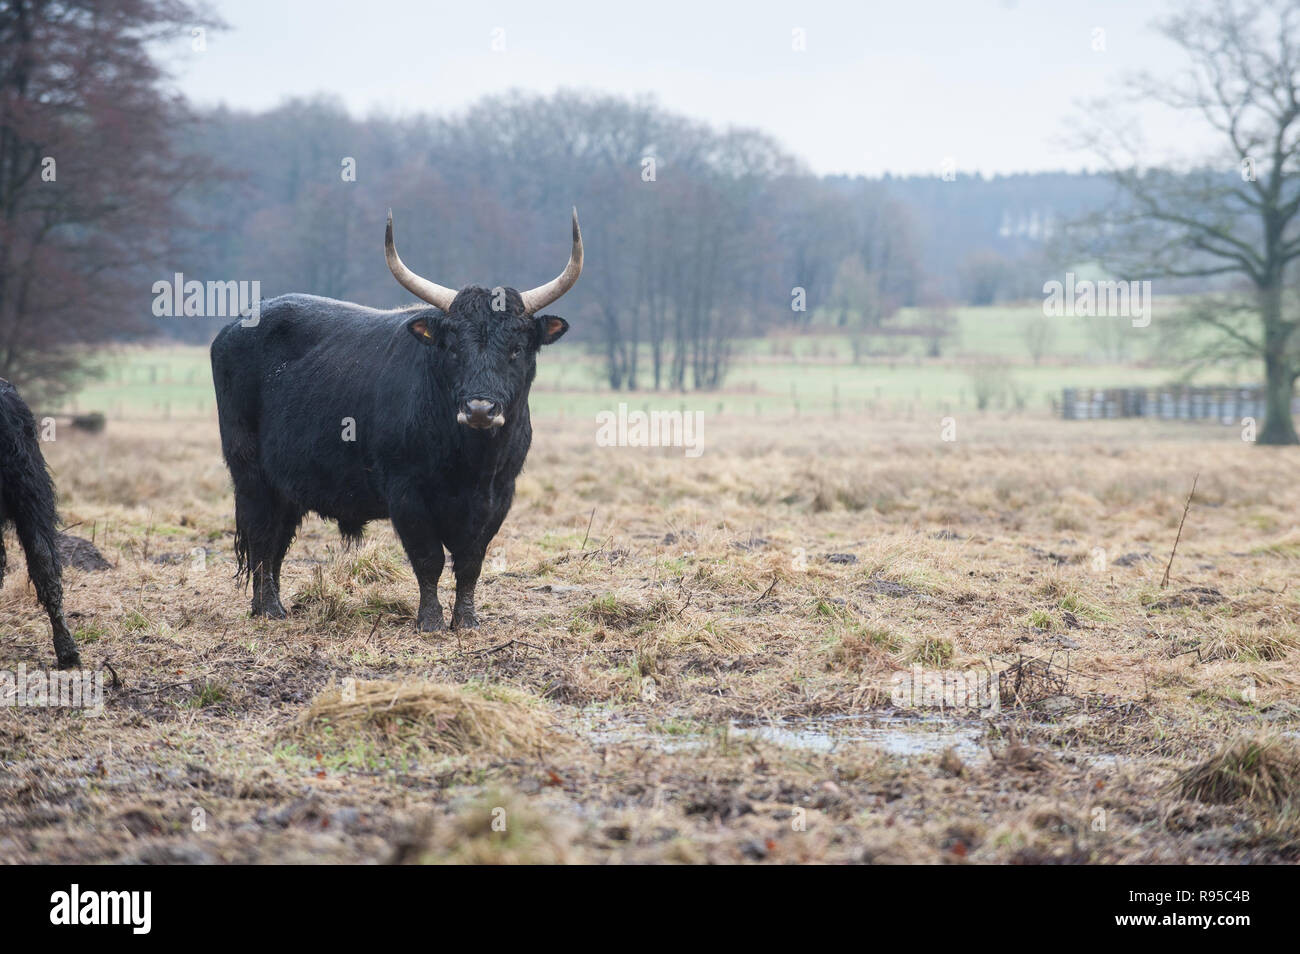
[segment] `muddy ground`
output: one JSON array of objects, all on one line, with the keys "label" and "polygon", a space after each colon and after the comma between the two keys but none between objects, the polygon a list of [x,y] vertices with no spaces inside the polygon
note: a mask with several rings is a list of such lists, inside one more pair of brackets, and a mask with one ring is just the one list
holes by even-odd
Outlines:
[{"label": "muddy ground", "polygon": [[[10,862],[725,862],[1144,863],[1295,861],[1300,851],[1290,758],[1300,727],[1297,657],[1300,451],[1252,447],[1230,428],[1121,422],[1075,423],[988,414],[959,421],[959,441],[942,441],[939,421],[710,421],[704,452],[596,446],[592,422],[542,419],[512,513],[494,547],[479,590],[480,630],[432,635],[414,633],[415,581],[387,524],[372,525],[362,548],[344,552],[332,525],[306,521],[284,569],[288,622],[253,621],[232,573],[233,504],[213,422],[111,423],[101,436],[63,432],[46,449],[71,534],[94,540],[110,568],[66,570],[67,608],[86,663],[108,678],[102,715],[64,708],[0,707],[0,858]],[[0,670],[52,665],[50,634],[12,544],[13,570],[0,595]],[[1282,795],[1188,788],[1190,773],[1232,740],[1262,740],[1278,762]],[[998,711],[898,703],[894,689],[919,666],[922,673],[1002,673]],[[1200,476],[1167,586],[1161,584],[1193,476]]]}]

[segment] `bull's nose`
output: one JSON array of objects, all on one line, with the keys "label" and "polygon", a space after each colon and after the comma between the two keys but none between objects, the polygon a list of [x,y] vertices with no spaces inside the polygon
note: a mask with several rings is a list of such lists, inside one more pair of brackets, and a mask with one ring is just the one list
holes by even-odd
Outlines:
[{"label": "bull's nose", "polygon": [[501,426],[505,421],[500,405],[492,401],[483,399],[472,399],[463,403],[462,407],[458,415],[458,422],[477,429],[488,429]]}]

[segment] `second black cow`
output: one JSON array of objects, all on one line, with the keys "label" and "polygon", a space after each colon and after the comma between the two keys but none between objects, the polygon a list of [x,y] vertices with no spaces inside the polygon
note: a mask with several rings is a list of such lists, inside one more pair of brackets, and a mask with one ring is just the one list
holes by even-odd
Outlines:
[{"label": "second black cow", "polygon": [[233,321],[214,340],[211,353],[223,451],[235,486],[236,548],[240,574],[252,580],[252,614],[276,618],[286,616],[279,593],[281,564],[303,516],[310,511],[336,521],[345,538],[357,539],[368,521],[390,518],[411,562],[421,591],[417,629],[430,632],[446,626],[437,591],[446,549],[452,554],[456,588],[452,627],[476,626],[474,594],[487,548],[508,513],[532,436],[528,400],[540,348],[558,340],[569,327],[565,319],[535,314],[573,287],[582,270],[583,246],[575,209],[569,262],[558,278],[528,291],[470,286],[458,292],[414,275],[402,262],[394,247],[391,212],[385,238],[386,259],[397,282],[428,304],[390,312],[308,295],[287,295],[263,304],[258,320]]}]

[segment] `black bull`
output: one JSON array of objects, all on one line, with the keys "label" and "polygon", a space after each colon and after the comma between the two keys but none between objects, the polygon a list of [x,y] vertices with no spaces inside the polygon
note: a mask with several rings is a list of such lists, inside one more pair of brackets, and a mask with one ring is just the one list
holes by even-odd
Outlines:
[{"label": "black bull", "polygon": [[581,268],[581,242],[574,216],[574,254],[561,280],[528,292],[470,286],[456,293],[410,275],[397,257],[389,236],[390,266],[403,285],[442,305],[386,311],[305,295],[282,296],[263,304],[258,321],[234,321],[215,338],[211,351],[223,452],[234,482],[238,571],[253,584],[253,615],[284,618],[279,592],[281,564],[303,516],[310,511],[336,521],[345,539],[356,540],[369,520],[390,519],[413,567],[421,591],[417,628],[429,632],[445,626],[437,589],[446,550],[452,554],[456,588],[452,627],[476,626],[474,594],[486,550],[507,515],[532,437],[528,400],[539,348],[557,340],[569,327],[562,318],[530,314],[570,288]]},{"label": "black bull", "polygon": [[50,619],[58,666],[65,669],[82,665],[74,641],[67,628],[63,615],[60,559],[57,547],[55,499],[54,489],[40,449],[34,418],[14,387],[7,381],[0,379],[0,584],[5,578],[6,558],[2,532],[11,521],[26,556],[29,576]]}]

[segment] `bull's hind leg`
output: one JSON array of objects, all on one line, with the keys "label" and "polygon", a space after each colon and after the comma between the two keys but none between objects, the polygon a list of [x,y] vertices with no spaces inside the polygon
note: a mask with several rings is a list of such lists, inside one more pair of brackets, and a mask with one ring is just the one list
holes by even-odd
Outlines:
[{"label": "bull's hind leg", "polygon": [[251,579],[253,592],[251,615],[280,619],[286,618],[287,614],[280,599],[279,586],[281,565],[295,533],[301,515],[287,505],[267,486],[253,490],[236,492],[236,519],[238,542],[245,569]]},{"label": "bull's hind leg", "polygon": [[82,663],[74,639],[68,629],[63,614],[60,558],[54,545],[52,533],[44,533],[18,520],[17,530],[27,559],[28,572],[36,590],[37,596],[47,613],[51,624],[58,668],[65,669],[80,667]]}]

